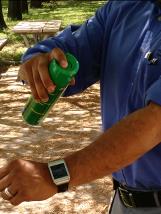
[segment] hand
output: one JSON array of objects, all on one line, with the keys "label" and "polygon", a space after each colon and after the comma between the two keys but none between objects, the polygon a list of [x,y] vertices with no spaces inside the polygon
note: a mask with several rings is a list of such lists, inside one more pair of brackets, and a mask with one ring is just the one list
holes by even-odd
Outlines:
[{"label": "hand", "polygon": [[[13,161],[9,163],[5,166],[1,168],[0,169],[0,190],[2,198],[9,201],[12,205],[18,205],[23,202],[26,201],[35,201],[44,200],[52,196],[57,193],[57,188],[54,184],[52,180],[46,163],[41,163],[30,161],[28,161],[19,159]],[[4,192],[7,187],[11,197],[8,197],[10,196]]]},{"label": "hand", "polygon": [[18,76],[19,79],[24,80],[28,83],[31,89],[32,94],[34,98],[37,102],[47,102],[48,100],[48,94],[54,91],[55,87],[49,75],[48,70],[48,66],[50,62],[52,59],[56,59],[60,65],[65,69],[68,65],[66,57],[64,53],[61,49],[57,48],[54,48],[51,52],[43,54],[39,54],[36,56],[27,61],[23,64],[20,67],[19,73]]}]

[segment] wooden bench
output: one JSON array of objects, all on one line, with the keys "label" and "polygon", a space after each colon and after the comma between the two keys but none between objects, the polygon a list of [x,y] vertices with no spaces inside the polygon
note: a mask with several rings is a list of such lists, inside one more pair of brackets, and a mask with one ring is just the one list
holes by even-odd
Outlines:
[{"label": "wooden bench", "polygon": [[0,50],[2,50],[2,49],[7,43],[8,39],[0,39]]},{"label": "wooden bench", "polygon": [[45,39],[50,36],[54,36],[54,34],[58,32],[60,30],[61,24],[61,20],[53,20],[49,21],[31,21],[19,22],[15,27],[14,25],[13,32],[19,34],[23,37],[26,46],[29,47],[31,46],[30,43],[28,36],[31,35],[33,36],[35,43],[43,39]]}]

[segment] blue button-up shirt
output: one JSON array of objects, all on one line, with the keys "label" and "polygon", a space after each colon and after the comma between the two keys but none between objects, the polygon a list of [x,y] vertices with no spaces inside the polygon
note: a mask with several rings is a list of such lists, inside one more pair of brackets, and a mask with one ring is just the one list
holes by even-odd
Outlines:
[{"label": "blue button-up shirt", "polygon": [[[41,42],[29,49],[23,57],[23,62],[38,53],[47,52],[51,51],[55,47],[59,47],[66,52],[74,53],[80,63],[80,69],[76,78],[76,85],[68,88],[65,95],[75,94],[82,91],[92,84],[100,80],[101,96],[101,106],[103,130],[107,130],[118,121],[129,114],[145,106],[150,100],[161,105],[161,23],[159,15],[161,15],[161,9],[152,1],[136,1],[111,1],[98,10],[94,16],[80,26],[70,26],[57,36]],[[117,172],[113,173],[114,178],[123,184],[135,188],[142,189],[161,188],[161,143],[132,164],[122,169]],[[151,54],[146,53],[151,52]]]}]

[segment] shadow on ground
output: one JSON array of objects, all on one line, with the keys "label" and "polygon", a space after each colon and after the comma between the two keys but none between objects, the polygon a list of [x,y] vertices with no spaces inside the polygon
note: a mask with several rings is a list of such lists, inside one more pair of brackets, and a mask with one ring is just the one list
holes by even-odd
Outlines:
[{"label": "shadow on ground", "polygon": [[[18,67],[10,67],[6,72],[1,74],[0,85],[0,157],[0,166],[2,166],[9,160],[17,158],[21,158],[45,162],[54,159],[62,157],[82,148],[86,146],[96,138],[100,133],[101,122],[100,118],[99,97],[99,85],[97,84],[91,87],[83,93],[76,96],[65,98],[61,98],[51,111],[46,119],[40,127],[32,127],[25,124],[22,119],[21,112],[29,95],[29,90],[16,81]],[[63,194],[59,194],[45,201],[37,202],[24,203],[16,207],[14,207],[0,199],[0,213],[32,213],[37,214],[41,213],[68,214],[78,213],[81,214],[86,213],[90,214],[101,213],[106,213],[107,209],[107,205],[109,202],[111,186],[111,182],[109,177],[105,177],[89,184],[80,186],[69,192]]]}]

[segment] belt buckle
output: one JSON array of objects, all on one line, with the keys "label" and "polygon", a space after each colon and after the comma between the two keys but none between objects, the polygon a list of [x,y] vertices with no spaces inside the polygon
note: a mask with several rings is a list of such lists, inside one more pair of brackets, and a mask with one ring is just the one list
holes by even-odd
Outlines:
[{"label": "belt buckle", "polygon": [[[118,187],[120,195],[121,198],[125,206],[128,207],[132,208],[136,207],[135,200],[134,202],[133,194],[127,190],[121,187]],[[130,201],[130,205],[129,203]]]}]

